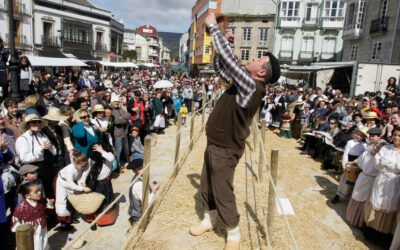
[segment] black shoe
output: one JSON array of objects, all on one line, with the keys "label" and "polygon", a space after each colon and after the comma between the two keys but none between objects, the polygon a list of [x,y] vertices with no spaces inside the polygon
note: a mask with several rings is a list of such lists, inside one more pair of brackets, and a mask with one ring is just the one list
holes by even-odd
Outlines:
[{"label": "black shoe", "polygon": [[131,216],[129,219],[129,221],[131,225],[132,226],[136,224],[140,219],[141,218],[137,217]]},{"label": "black shoe", "polygon": [[72,224],[79,224],[79,220],[77,219],[73,219],[72,222]]},{"label": "black shoe", "polygon": [[98,230],[97,229],[97,225],[95,223],[92,227],[91,225],[91,230],[94,231]]},{"label": "black shoe", "polygon": [[65,231],[69,231],[73,229],[74,227],[70,224],[65,223],[61,223],[60,228],[60,230]]},{"label": "black shoe", "polygon": [[338,195],[334,195],[336,196],[331,200],[331,203],[335,204],[339,202],[340,199]]}]

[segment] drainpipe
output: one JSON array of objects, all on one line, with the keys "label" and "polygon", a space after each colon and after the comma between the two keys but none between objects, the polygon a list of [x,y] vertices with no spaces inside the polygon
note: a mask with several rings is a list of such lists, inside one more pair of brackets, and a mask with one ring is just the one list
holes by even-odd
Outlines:
[{"label": "drainpipe", "polygon": [[[276,50],[275,46],[276,44],[276,35],[275,33],[278,32],[277,29],[278,18],[279,12],[279,7],[280,1],[278,0],[272,0],[276,5],[276,9],[274,24],[274,31],[273,35],[274,34],[273,43],[273,54],[275,54]],[[276,56],[279,57],[279,55]]]},{"label": "drainpipe", "polygon": [[394,50],[395,43],[397,32],[398,25],[400,13],[400,3],[398,3],[398,11],[396,19],[394,32],[392,44],[390,54],[390,58],[389,63],[392,63],[393,52]]}]

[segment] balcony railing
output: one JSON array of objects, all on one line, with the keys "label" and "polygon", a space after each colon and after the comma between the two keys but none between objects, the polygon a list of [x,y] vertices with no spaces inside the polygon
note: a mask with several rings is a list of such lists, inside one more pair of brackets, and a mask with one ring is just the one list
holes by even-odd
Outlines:
[{"label": "balcony railing", "polygon": [[247,40],[242,40],[242,46],[245,47],[250,47],[251,45],[251,41]]},{"label": "balcony railing", "polygon": [[300,60],[303,61],[313,61],[313,51],[301,51],[299,57]]},{"label": "balcony railing", "polygon": [[344,27],[343,36],[344,39],[348,38],[352,39],[356,39],[361,37],[363,35],[364,29],[362,24],[352,24]]},{"label": "balcony railing", "polygon": [[323,17],[323,28],[328,29],[338,29],[343,28],[344,21],[344,17],[337,16],[335,17],[325,17],[327,16]]},{"label": "balcony railing", "polygon": [[267,41],[259,41],[258,43],[258,47],[267,47]]},{"label": "balcony railing", "polygon": [[321,61],[335,61],[335,53],[333,52],[322,52],[321,55]]},{"label": "balcony railing", "polygon": [[298,27],[299,25],[300,17],[298,16],[282,16],[284,17],[280,17],[280,25],[282,28],[287,27]]},{"label": "balcony railing", "polygon": [[290,61],[292,60],[293,52],[292,50],[281,50],[279,56],[279,60],[282,61]]},{"label": "balcony railing", "polygon": [[381,18],[375,19],[371,21],[370,32],[370,34],[381,32],[383,32],[387,31],[388,21],[388,17],[383,17]]},{"label": "balcony railing", "polygon": [[308,21],[305,17],[303,20],[303,26],[306,27],[317,27],[318,25],[318,18],[310,18]]},{"label": "balcony railing", "polygon": [[[26,35],[20,35],[16,34],[14,37],[15,45],[18,46],[27,46],[31,45],[29,43]],[[10,38],[9,33],[6,33],[5,36],[5,44],[6,42],[9,46],[10,44]]]},{"label": "balcony railing", "polygon": [[41,36],[42,45],[47,46],[57,47],[61,47],[61,41],[59,37],[52,36],[46,35],[42,35],[44,36]]},{"label": "balcony railing", "polygon": [[160,44],[157,42],[150,42],[150,46],[153,46],[160,47]]},{"label": "balcony railing", "polygon": [[96,51],[107,51],[107,45],[105,44],[100,43],[96,43],[95,46],[94,45]]},{"label": "balcony railing", "polygon": [[64,38],[63,41],[62,46],[65,47],[76,48],[88,50],[92,50],[92,41],[88,41],[77,39]]}]

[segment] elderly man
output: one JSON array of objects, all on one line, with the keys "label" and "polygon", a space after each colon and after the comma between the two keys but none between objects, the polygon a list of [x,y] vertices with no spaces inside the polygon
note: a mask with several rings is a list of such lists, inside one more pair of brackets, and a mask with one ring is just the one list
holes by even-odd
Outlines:
[{"label": "elderly man", "polygon": [[89,72],[87,71],[86,70],[83,74],[83,77],[80,79],[79,86],[81,89],[84,88],[94,88],[95,84],[94,83],[88,76],[89,76]]},{"label": "elderly man", "polygon": [[236,166],[244,152],[245,140],[250,132],[249,128],[253,118],[257,111],[265,94],[265,84],[276,82],[280,76],[280,67],[276,58],[271,53],[251,61],[242,69],[234,56],[227,38],[232,36],[230,29],[224,30],[225,36],[220,31],[214,14],[210,14],[204,19],[210,32],[215,50],[214,66],[219,75],[229,83],[231,79],[234,84],[224,92],[210,115],[206,127],[206,133],[208,141],[204,156],[204,163],[201,178],[201,193],[205,209],[203,221],[196,226],[190,227],[189,232],[196,237],[216,227],[216,215],[220,216],[223,223],[227,228],[227,241],[224,249],[239,249],[240,245],[239,215],[237,210],[233,188],[233,179]]}]

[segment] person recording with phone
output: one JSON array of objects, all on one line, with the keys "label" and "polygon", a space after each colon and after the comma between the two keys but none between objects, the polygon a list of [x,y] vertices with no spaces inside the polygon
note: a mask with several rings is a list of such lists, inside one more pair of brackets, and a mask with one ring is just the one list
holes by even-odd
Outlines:
[{"label": "person recording with phone", "polygon": [[209,117],[206,127],[207,144],[204,156],[204,163],[201,176],[201,185],[200,189],[204,207],[204,218],[199,225],[190,227],[189,232],[196,237],[216,228],[216,216],[220,216],[222,222],[227,229],[227,241],[224,249],[240,249],[240,244],[239,214],[237,209],[233,187],[233,180],[236,167],[244,151],[245,141],[250,132],[249,128],[265,94],[265,84],[275,83],[280,78],[280,66],[278,61],[269,51],[265,56],[251,60],[246,66],[242,67],[235,58],[230,45],[229,40],[233,35],[227,24],[223,25],[224,30],[220,30],[215,14],[211,13],[206,17],[205,22],[212,38],[214,49],[214,69],[227,83],[233,82],[221,96]]}]

